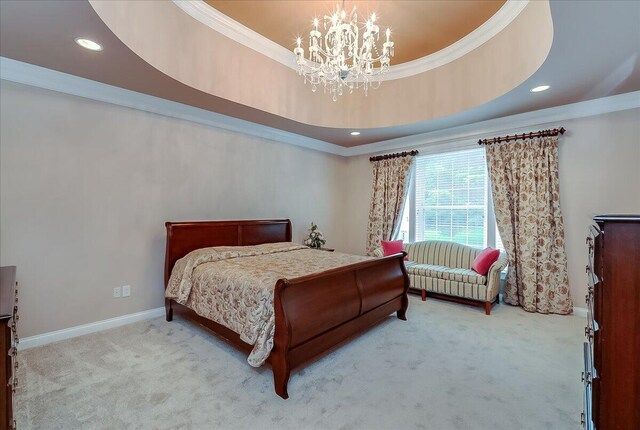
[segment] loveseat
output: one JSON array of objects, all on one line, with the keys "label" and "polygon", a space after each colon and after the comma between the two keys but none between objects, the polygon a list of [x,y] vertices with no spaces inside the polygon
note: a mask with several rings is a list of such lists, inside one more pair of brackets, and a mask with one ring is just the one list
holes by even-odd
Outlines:
[{"label": "loveseat", "polygon": [[[480,306],[484,306],[486,314],[490,316],[491,306],[499,301],[500,277],[501,272],[507,265],[507,257],[503,252],[490,268],[486,276],[477,273],[471,269],[475,258],[483,250],[453,242],[439,241],[424,241],[404,244],[403,248],[408,255],[405,264],[410,280],[412,289],[420,291],[424,301],[427,296]],[[382,255],[382,250],[378,250],[377,254]]]}]

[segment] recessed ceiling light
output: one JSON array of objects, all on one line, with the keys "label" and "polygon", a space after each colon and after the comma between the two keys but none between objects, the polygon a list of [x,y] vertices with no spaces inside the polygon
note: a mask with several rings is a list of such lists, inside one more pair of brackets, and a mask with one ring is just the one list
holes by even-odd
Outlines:
[{"label": "recessed ceiling light", "polygon": [[355,136],[357,136],[361,134],[361,132],[357,131],[352,131],[350,134],[350,135]]},{"label": "recessed ceiling light", "polygon": [[531,89],[530,92],[541,92],[546,90],[550,88],[550,86],[548,85],[541,85],[543,86],[538,86]]},{"label": "recessed ceiling light", "polygon": [[89,39],[83,38],[76,38],[75,41],[78,45],[86,49],[94,51],[101,51],[103,48],[100,44],[96,42]]}]

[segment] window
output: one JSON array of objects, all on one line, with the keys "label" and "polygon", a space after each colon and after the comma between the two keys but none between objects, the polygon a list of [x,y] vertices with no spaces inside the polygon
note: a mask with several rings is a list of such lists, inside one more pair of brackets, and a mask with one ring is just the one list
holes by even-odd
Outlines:
[{"label": "window", "polygon": [[503,247],[497,231],[490,194],[490,189],[484,148],[475,148],[468,150],[434,154],[417,157],[412,184],[404,211],[399,238],[410,241],[435,240],[452,241],[477,247]]}]

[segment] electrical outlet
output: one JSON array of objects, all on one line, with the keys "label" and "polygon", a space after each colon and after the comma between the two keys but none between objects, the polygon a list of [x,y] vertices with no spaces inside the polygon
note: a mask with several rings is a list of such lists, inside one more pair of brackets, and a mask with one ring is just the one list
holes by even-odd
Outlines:
[{"label": "electrical outlet", "polygon": [[113,296],[114,298],[118,298],[122,296],[122,288],[120,287],[114,287],[113,290]]},{"label": "electrical outlet", "polygon": [[129,285],[124,285],[126,286],[122,286],[122,297],[129,297],[131,294],[131,286]]}]

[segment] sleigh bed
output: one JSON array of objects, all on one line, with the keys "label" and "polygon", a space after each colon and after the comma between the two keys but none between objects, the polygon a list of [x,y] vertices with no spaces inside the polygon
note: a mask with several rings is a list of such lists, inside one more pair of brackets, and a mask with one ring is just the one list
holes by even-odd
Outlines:
[{"label": "sleigh bed", "polygon": [[[367,260],[289,279],[277,279],[273,290],[269,289],[273,302],[272,315],[274,319],[272,334],[273,346],[266,360],[272,366],[276,394],[288,399],[287,386],[291,370],[332,349],[344,341],[364,331],[395,312],[399,319],[405,320],[408,302],[409,279],[403,263],[403,253],[387,257]],[[239,247],[240,251],[267,248],[281,248],[273,252],[281,252],[275,258],[294,258],[280,249],[292,250],[291,255],[315,253],[314,258],[323,259],[338,258],[327,252],[303,249],[291,243],[291,222],[286,219],[275,220],[166,222],[167,236],[165,266],[165,290],[170,283],[172,272],[178,261],[181,271],[185,261],[194,254],[211,249],[213,253],[220,249],[210,247]],[[175,315],[202,325],[246,352],[251,352],[255,346],[244,341],[241,335],[224,325],[204,316],[205,312],[192,310],[190,301],[172,296],[165,300],[167,322]],[[344,258],[355,257],[342,254]],[[236,264],[240,259],[230,262]]]}]

